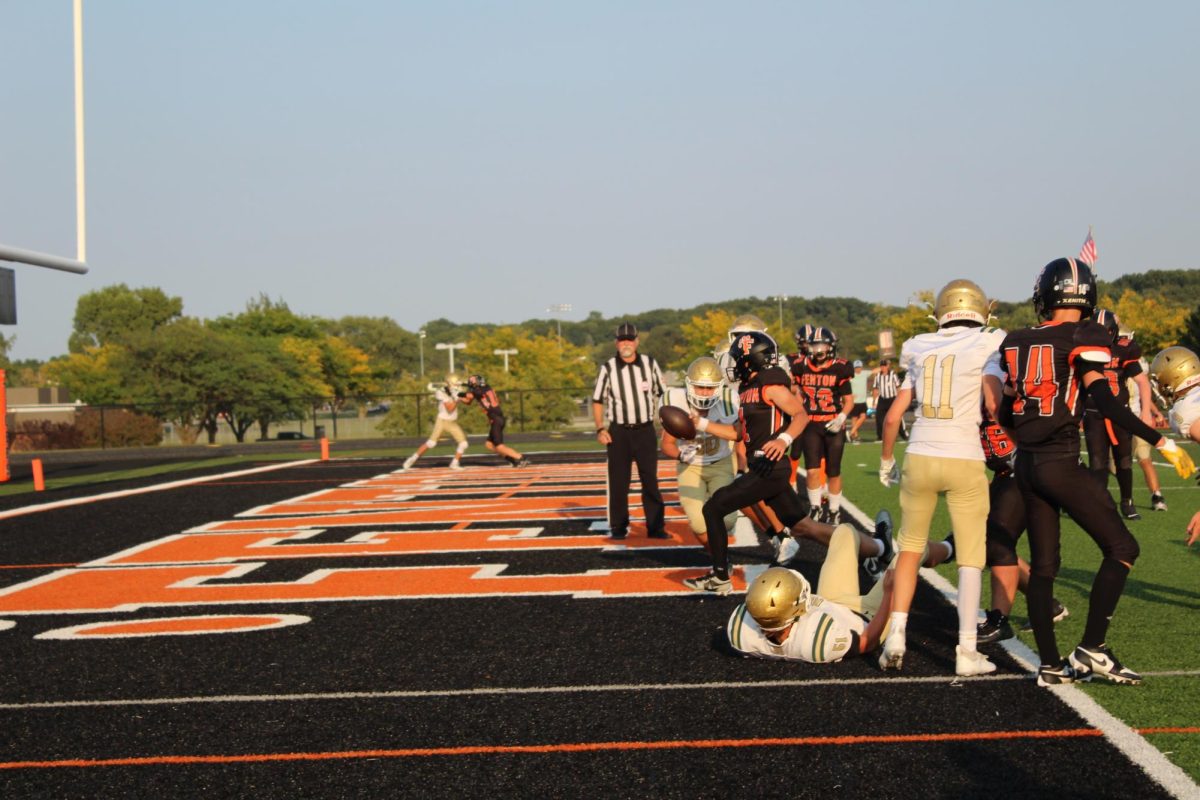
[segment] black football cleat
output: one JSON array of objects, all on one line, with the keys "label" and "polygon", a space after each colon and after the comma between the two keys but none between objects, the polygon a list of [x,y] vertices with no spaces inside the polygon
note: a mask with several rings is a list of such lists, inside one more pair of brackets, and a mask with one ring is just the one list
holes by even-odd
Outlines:
[{"label": "black football cleat", "polygon": [[992,609],[987,612],[986,621],[977,625],[977,644],[987,644],[1012,639],[1015,635],[1007,616],[1002,614],[996,609]]},{"label": "black football cleat", "polygon": [[1125,519],[1134,521],[1142,519],[1131,499],[1128,501],[1122,501],[1120,505],[1121,512]]},{"label": "black football cleat", "polygon": [[1070,684],[1078,681],[1079,677],[1067,659],[1062,659],[1057,665],[1041,665],[1036,676],[1037,686],[1042,687]]},{"label": "black football cleat", "polygon": [[1123,666],[1111,651],[1104,645],[1094,648],[1086,648],[1080,645],[1069,656],[1068,661],[1077,674],[1079,680],[1089,680],[1095,677],[1121,684],[1136,685],[1142,683],[1142,676],[1134,671]]}]

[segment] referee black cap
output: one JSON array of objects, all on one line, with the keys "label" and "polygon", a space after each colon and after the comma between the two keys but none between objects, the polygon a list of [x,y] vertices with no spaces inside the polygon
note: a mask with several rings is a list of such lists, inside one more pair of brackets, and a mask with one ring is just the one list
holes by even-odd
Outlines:
[{"label": "referee black cap", "polygon": [[636,339],[638,336],[638,331],[635,325],[631,323],[626,322],[619,325],[616,329],[615,338],[619,340],[625,339],[628,340]]}]

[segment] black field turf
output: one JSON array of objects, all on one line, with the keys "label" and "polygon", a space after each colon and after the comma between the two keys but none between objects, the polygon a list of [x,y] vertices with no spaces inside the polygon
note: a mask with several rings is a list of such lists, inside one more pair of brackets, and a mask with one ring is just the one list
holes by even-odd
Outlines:
[{"label": "black field turf", "polygon": [[[315,761],[2,768],[4,797],[206,796],[223,797],[636,797],[1161,797],[1161,790],[1101,737],[915,742],[911,741],[630,749],[644,743],[858,736],[886,737],[1020,731],[1074,731],[1088,727],[1075,713],[1029,680],[952,681],[955,613],[925,585],[915,604],[903,677],[937,676],[940,681],[754,686],[767,681],[877,680],[882,676],[871,658],[822,667],[739,659],[725,646],[722,626],[739,599],[693,595],[641,598],[524,597],[331,602],[145,609],[137,612],[16,616],[17,627],[0,633],[5,655],[0,678],[0,761],[303,754]],[[0,566],[6,587],[115,552],[262,505],[396,469],[396,462],[352,461],[303,466],[0,520]],[[505,563],[509,574],[576,573],[594,569],[665,566],[689,570],[706,564],[698,549],[533,551],[276,561],[238,581],[294,581],[319,568]],[[238,612],[306,614],[309,624],[254,633],[89,641],[36,640],[36,633],[88,622]],[[580,744],[618,743],[600,751],[403,755],[404,749]],[[446,691],[549,686],[563,691],[453,695]],[[743,686],[571,691],[580,688],[719,683]],[[582,534],[587,522],[544,524],[550,534]],[[133,702],[123,704],[44,707],[29,704],[96,700]],[[820,549],[806,545],[804,571],[815,579]],[[766,563],[764,547],[736,552],[735,561]],[[1004,675],[1019,670],[997,647],[988,650]],[[364,529],[336,528],[320,536],[341,542]],[[294,697],[304,694],[361,693],[356,697]],[[397,692],[428,692],[423,696],[385,696]]]}]

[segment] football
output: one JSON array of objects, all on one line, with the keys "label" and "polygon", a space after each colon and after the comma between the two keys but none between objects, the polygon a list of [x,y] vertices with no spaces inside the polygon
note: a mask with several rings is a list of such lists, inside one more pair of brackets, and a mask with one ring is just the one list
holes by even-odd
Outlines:
[{"label": "football", "polygon": [[679,439],[693,439],[696,435],[696,430],[693,421],[687,412],[677,406],[665,405],[660,408],[659,415],[664,429],[673,436]]}]

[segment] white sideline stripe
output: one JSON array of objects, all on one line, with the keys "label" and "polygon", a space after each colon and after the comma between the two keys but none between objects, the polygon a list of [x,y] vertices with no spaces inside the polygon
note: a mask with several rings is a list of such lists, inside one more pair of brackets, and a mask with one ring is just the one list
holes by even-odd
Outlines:
[{"label": "white sideline stripe", "polygon": [[[1090,725],[1100,731],[1122,753],[1173,796],[1179,798],[1197,798],[1200,787],[1181,768],[1171,762],[1165,755],[1129,726],[1111,714],[1085,693],[1073,685],[1046,688],[1077,713]],[[1027,645],[1014,638],[1003,642],[1002,646],[1018,663],[1033,673],[1040,659]],[[935,570],[923,568],[920,572],[922,577],[944,596],[951,605],[956,605],[957,592],[954,586]],[[869,529],[873,523],[863,512],[847,500],[843,498],[843,508],[848,510]]]},{"label": "white sideline stripe", "polygon": [[[567,686],[500,687],[440,690],[409,690],[241,695],[190,696],[174,697],[45,701],[35,701],[24,703],[0,703],[0,710],[29,710],[63,708],[120,707],[197,704],[331,701],[370,699],[417,699],[519,695],[590,694],[625,692],[700,691],[739,689],[810,688],[860,686],[888,686],[897,684],[962,686],[967,683],[1029,681],[1030,675],[1006,673],[981,676],[964,679],[951,676],[852,678],[822,678],[750,682],[736,681],[666,684],[623,684]],[[1198,670],[1143,673],[1149,677],[1200,676]]]},{"label": "white sideline stripe", "polygon": [[[0,710],[17,710],[57,708],[225,703],[283,702],[364,699],[402,699],[526,695],[581,694],[620,692],[694,691],[742,689],[783,688],[816,688],[830,686],[884,685],[899,683],[945,685],[960,683],[964,680],[951,676],[889,678],[786,680],[754,682],[731,681],[700,683],[659,684],[632,684],[520,687],[494,687],[448,690],[411,690],[250,695],[232,695],[57,701],[41,701],[0,704]],[[1029,679],[1027,675],[1005,674],[973,677],[968,681],[1020,681]]]},{"label": "white sideline stripe", "polygon": [[23,507],[0,512],[0,520],[51,510],[105,500],[126,497],[186,486],[198,483],[260,473],[302,465],[317,463],[317,459],[306,459],[224,473],[212,474],[134,489],[122,490],[84,497],[62,500],[49,503]]}]

